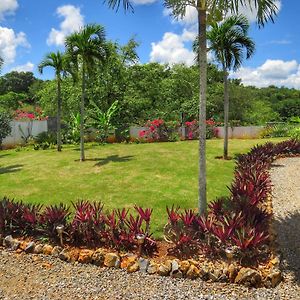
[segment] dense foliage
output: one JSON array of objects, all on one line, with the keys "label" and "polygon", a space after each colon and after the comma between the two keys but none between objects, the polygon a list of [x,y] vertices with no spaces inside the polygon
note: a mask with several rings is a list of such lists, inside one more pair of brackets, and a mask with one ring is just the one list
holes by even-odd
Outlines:
[{"label": "dense foliage", "polygon": [[1,112],[0,110],[0,146],[1,146],[3,139],[8,136],[11,132],[10,119],[8,115],[4,112]]},{"label": "dense foliage", "polygon": [[[134,124],[143,125],[149,120],[162,119],[166,121],[176,121],[180,124],[198,119],[199,70],[197,66],[176,65],[170,66],[156,63],[138,64],[136,49],[138,45],[134,40],[130,40],[126,45],[121,45],[111,42],[106,42],[109,54],[104,62],[94,69],[87,83],[86,92],[86,102],[87,112],[94,110],[94,103],[104,114],[114,102],[118,100],[118,110],[112,117],[110,122],[113,127],[123,130]],[[300,90],[271,86],[266,88],[244,87],[239,80],[229,80],[230,108],[229,116],[230,124],[247,124],[258,125],[276,121],[285,121],[300,115]],[[21,103],[28,104],[41,107],[47,116],[56,116],[56,84],[55,80],[42,81],[36,78],[29,72],[24,73],[12,72],[0,77],[0,109],[15,110],[20,108]],[[211,118],[218,122],[223,121],[223,73],[216,66],[211,64],[208,69],[207,119]],[[72,77],[68,76],[62,79],[61,93],[62,97],[62,123],[70,124],[73,115],[79,114],[80,94],[80,84],[74,84]]]}]

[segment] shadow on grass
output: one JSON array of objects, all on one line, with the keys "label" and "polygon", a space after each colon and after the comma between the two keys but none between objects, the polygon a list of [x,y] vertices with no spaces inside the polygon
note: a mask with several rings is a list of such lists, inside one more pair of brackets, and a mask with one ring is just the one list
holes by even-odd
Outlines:
[{"label": "shadow on grass", "polygon": [[16,165],[12,165],[5,167],[1,167],[0,165],[0,175],[4,174],[17,172],[21,170],[23,166],[24,165],[18,164],[14,164]]},{"label": "shadow on grass", "polygon": [[[94,166],[103,166],[109,163],[113,162],[127,162],[131,160],[135,156],[121,156],[121,157],[118,155],[111,155],[104,158],[89,158],[84,160],[87,161],[92,161],[96,162]],[[75,160],[78,161],[80,160]]]},{"label": "shadow on grass", "polygon": [[278,246],[281,256],[282,265],[283,269],[293,274],[297,284],[300,284],[300,236],[299,232],[300,226],[300,210],[299,210],[287,215],[283,218],[278,218],[274,220],[274,225],[276,230],[278,234],[277,238]]},{"label": "shadow on grass", "polygon": [[5,154],[0,154],[0,158],[5,157],[10,155],[7,153]]}]

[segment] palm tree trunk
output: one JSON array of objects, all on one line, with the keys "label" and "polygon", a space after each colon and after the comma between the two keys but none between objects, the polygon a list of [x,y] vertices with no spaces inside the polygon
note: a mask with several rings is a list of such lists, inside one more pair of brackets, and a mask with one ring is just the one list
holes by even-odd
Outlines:
[{"label": "palm tree trunk", "polygon": [[198,193],[199,199],[198,203],[199,207],[199,214],[205,213],[207,208],[206,191],[206,100],[207,78],[207,65],[206,24],[206,9],[202,7],[203,8],[198,8],[198,29],[199,51],[198,55],[199,59],[199,68],[200,76],[199,81],[200,85],[199,102],[199,178]]},{"label": "palm tree trunk", "polygon": [[85,106],[85,83],[86,85],[85,78],[85,65],[83,61],[82,66],[82,93],[80,109],[81,118],[80,121],[80,161],[84,161],[85,160],[84,145],[84,126]]},{"label": "palm tree trunk", "polygon": [[228,75],[227,71],[225,67],[223,67],[224,77],[224,148],[223,155],[224,159],[228,159],[228,130],[229,112],[229,100],[228,81]]},{"label": "palm tree trunk", "polygon": [[57,77],[57,151],[61,151],[62,147],[61,132],[61,115],[62,111],[61,90],[61,79],[59,74]]}]

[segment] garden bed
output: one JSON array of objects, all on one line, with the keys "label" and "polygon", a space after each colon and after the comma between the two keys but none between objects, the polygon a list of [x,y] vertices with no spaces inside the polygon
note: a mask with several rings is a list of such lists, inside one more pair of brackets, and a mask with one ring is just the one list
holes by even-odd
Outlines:
[{"label": "garden bed", "polygon": [[[69,223],[69,209],[64,206],[51,206],[41,210],[40,206],[27,205],[3,199],[0,205],[0,227],[5,247],[20,252],[41,253],[54,256],[66,261],[77,261],[81,263],[91,263],[102,266],[126,269],[130,273],[138,271],[165,276],[194,279],[199,277],[212,282],[231,282],[258,287],[274,287],[281,281],[282,277],[279,267],[279,261],[274,248],[274,235],[271,224],[272,217],[271,188],[270,176],[268,171],[272,162],[278,157],[300,155],[300,143],[292,140],[275,145],[270,143],[254,147],[248,154],[238,157],[234,180],[230,188],[231,194],[228,198],[218,199],[210,205],[208,214],[200,216],[192,210],[181,211],[175,207],[168,208],[168,224],[166,228],[166,239],[172,244],[159,243],[152,238],[150,231],[150,221],[152,210],[135,207],[136,214],[132,214],[126,209],[104,212],[102,204],[83,201],[74,204],[75,214]],[[17,235],[25,234],[36,237],[29,241],[15,239],[9,233]],[[62,245],[48,244],[41,245],[37,238],[43,236]],[[63,248],[62,242],[68,247]]]}]

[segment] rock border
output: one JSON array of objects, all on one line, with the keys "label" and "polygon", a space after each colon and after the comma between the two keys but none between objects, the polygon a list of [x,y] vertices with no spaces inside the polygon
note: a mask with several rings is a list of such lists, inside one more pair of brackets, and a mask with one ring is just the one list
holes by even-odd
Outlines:
[{"label": "rock border", "polygon": [[158,263],[151,259],[131,253],[125,253],[109,252],[109,250],[104,248],[99,248],[95,250],[75,248],[65,248],[55,245],[36,243],[33,241],[23,241],[13,238],[10,234],[0,241],[5,249],[19,253],[29,253],[39,255],[49,255],[63,261],[78,264],[92,264],[101,267],[126,269],[127,273],[142,272],[150,275],[167,276],[174,278],[181,278],[194,279],[201,278],[203,281],[240,284],[250,287],[261,287],[274,288],[282,281],[282,274],[279,268],[280,261],[278,256],[273,255],[267,265],[259,265],[258,268],[243,267],[235,262],[225,261],[209,261],[204,259],[200,261],[192,259],[180,260],[178,259],[168,260]]}]

